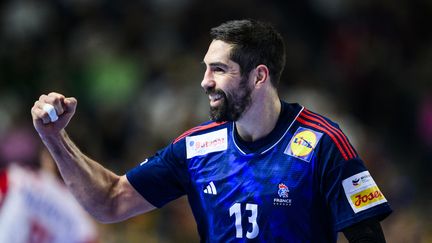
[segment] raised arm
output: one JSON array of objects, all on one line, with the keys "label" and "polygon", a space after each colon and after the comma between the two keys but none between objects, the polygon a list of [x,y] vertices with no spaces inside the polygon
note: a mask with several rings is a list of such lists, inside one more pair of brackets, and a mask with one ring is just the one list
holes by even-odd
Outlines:
[{"label": "raised arm", "polygon": [[[84,208],[98,220],[105,223],[120,221],[141,213],[147,212],[155,208],[155,207],[145,200],[131,185],[128,181],[125,175],[121,176],[117,175],[104,167],[99,163],[82,153],[69,137],[64,129],[68,124],[75,113],[77,102],[76,98],[67,98],[61,94],[55,93],[41,96],[35,103],[31,110],[34,126],[41,138],[43,142],[53,157],[66,184],[70,190]],[[58,116],[58,120],[52,123],[47,111],[43,109],[45,104],[49,104],[53,106]]]}]

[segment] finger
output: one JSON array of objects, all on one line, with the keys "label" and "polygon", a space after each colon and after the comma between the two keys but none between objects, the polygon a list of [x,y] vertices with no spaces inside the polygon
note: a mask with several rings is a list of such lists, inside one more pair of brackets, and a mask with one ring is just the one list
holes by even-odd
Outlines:
[{"label": "finger", "polygon": [[36,106],[35,105],[32,109],[32,114],[33,120],[38,121],[42,121],[43,124],[47,124],[51,122],[51,120],[48,114],[48,113]]},{"label": "finger", "polygon": [[[58,119],[57,113],[54,107],[50,104],[49,100],[50,98],[45,95],[44,97],[44,95],[40,97],[40,100],[36,101],[32,109],[32,114],[34,113],[38,115],[38,117],[35,117],[33,116],[34,119],[40,119],[44,120],[44,124],[46,124],[46,118],[44,117],[48,117],[48,122],[53,122]],[[49,105],[54,109],[53,111],[55,112],[50,111],[46,106]],[[46,100],[44,101],[39,101],[41,100]],[[50,114],[51,112],[55,114]]]},{"label": "finger", "polygon": [[64,113],[64,109],[63,105],[65,97],[65,96],[55,92],[50,92],[52,93],[49,93],[47,98],[46,101],[48,102],[52,102],[49,104],[53,105],[56,111],[57,115],[60,115]]},{"label": "finger", "polygon": [[47,100],[48,96],[44,94],[40,96],[38,100],[39,101],[43,103],[46,103],[46,98]]},{"label": "finger", "polygon": [[[44,124],[46,124],[50,122],[53,122],[58,119],[56,112],[53,106],[48,103],[43,102],[39,101],[36,101],[32,109],[32,115],[34,119],[40,119],[42,120]],[[44,106],[50,105],[53,110],[55,114],[49,114],[53,111],[51,111]]]},{"label": "finger", "polygon": [[42,109],[44,104],[49,104],[53,106],[55,108],[57,116],[58,115],[60,115],[64,113],[63,101],[65,97],[63,95],[53,92],[52,92],[47,95],[44,94],[39,97],[39,101],[42,102],[41,107]]},{"label": "finger", "polygon": [[43,109],[46,113],[47,112],[50,118],[51,122],[54,122],[58,120],[58,117],[56,109],[50,104],[44,104]]},{"label": "finger", "polygon": [[60,99],[65,99],[65,96],[59,93],[55,92],[51,92],[47,95],[49,96],[56,97]]},{"label": "finger", "polygon": [[77,103],[77,102],[76,98],[72,97],[67,97],[69,98],[65,98],[64,101],[65,106],[68,112],[74,113],[76,109]]}]

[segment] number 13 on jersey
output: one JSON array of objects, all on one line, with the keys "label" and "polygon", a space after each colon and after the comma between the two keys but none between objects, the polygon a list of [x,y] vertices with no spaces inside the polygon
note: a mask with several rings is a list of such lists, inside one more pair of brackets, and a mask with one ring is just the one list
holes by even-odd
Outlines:
[{"label": "number 13 on jersey", "polygon": [[[251,211],[251,215],[248,218],[250,224],[252,224],[252,231],[250,232],[246,232],[246,237],[249,239],[254,239],[259,233],[259,227],[257,223],[258,207],[258,205],[256,204],[247,203],[245,207],[246,212],[247,211]],[[230,217],[235,216],[236,236],[236,238],[243,238],[242,216],[241,209],[241,203],[235,203],[230,207],[229,211]]]}]

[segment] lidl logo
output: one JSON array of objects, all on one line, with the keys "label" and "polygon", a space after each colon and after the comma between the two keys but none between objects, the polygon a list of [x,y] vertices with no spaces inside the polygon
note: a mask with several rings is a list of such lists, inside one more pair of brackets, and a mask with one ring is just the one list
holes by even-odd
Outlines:
[{"label": "lidl logo", "polygon": [[308,162],[311,160],[314,150],[319,141],[323,134],[303,127],[299,127],[292,138],[289,145],[285,150],[285,153],[291,156],[293,156]]},{"label": "lidl logo", "polygon": [[297,134],[294,138],[292,143],[291,144],[291,149],[294,155],[297,156],[305,156],[311,153],[313,149],[317,139],[315,134],[311,131],[306,130],[308,131],[303,131]]}]

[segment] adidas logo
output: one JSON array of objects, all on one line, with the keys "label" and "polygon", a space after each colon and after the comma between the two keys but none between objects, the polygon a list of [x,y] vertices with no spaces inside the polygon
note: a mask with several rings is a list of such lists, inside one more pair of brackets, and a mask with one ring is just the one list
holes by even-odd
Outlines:
[{"label": "adidas logo", "polygon": [[204,193],[208,194],[217,195],[217,191],[215,186],[213,182],[214,181],[211,181],[204,190]]}]

